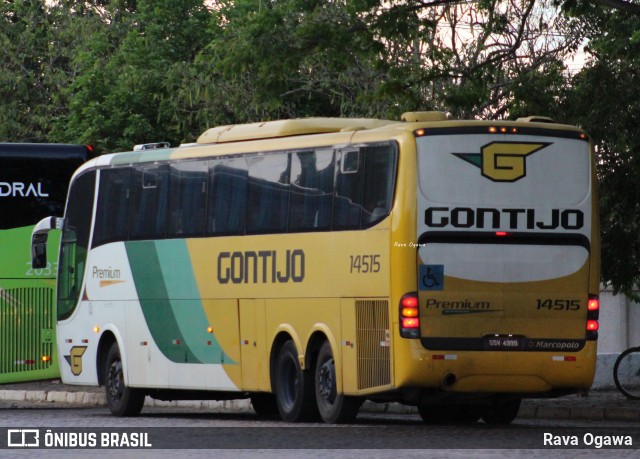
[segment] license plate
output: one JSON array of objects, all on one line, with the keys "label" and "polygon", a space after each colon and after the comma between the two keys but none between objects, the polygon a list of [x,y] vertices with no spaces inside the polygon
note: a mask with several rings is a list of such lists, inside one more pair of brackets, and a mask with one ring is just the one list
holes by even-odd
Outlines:
[{"label": "license plate", "polygon": [[518,350],[522,348],[523,342],[523,337],[517,336],[489,336],[485,338],[485,348],[491,350]]}]

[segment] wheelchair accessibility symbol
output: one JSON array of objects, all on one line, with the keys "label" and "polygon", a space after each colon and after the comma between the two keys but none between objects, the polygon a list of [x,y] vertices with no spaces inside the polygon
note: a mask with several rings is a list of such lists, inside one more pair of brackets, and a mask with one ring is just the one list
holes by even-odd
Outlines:
[{"label": "wheelchair accessibility symbol", "polygon": [[419,276],[419,290],[426,290],[435,291],[444,289],[444,265],[420,265]]}]

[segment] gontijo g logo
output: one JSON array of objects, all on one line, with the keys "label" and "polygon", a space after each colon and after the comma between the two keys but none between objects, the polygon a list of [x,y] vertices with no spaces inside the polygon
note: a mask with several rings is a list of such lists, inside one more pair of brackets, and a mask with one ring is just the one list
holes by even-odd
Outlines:
[{"label": "gontijo g logo", "polygon": [[526,157],[546,147],[551,143],[536,142],[492,142],[481,147],[481,153],[453,153],[454,155],[475,166],[481,168],[483,176],[493,181],[500,182],[514,182],[526,176]]}]

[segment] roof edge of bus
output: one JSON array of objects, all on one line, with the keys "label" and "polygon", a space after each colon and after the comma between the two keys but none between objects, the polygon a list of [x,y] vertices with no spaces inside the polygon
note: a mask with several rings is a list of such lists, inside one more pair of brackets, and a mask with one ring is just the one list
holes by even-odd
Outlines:
[{"label": "roof edge of bus", "polygon": [[234,142],[272,138],[351,131],[376,128],[397,123],[398,121],[385,120],[368,118],[334,118],[314,117],[286,120],[280,120],[241,124],[220,126],[208,129],[197,139],[197,144],[208,144]]},{"label": "roof edge of bus", "polygon": [[431,124],[443,127],[448,127],[472,123],[479,125],[542,125],[546,128],[555,129],[568,129],[582,131],[579,127],[557,123],[551,118],[540,116],[532,116],[515,120],[468,120],[452,119],[442,112],[430,111],[404,112],[400,120],[364,118],[313,117],[307,118],[289,119],[219,126],[206,130],[196,141],[195,145],[217,144],[308,135],[325,134],[349,131],[369,130],[394,125],[412,128],[417,125]]}]

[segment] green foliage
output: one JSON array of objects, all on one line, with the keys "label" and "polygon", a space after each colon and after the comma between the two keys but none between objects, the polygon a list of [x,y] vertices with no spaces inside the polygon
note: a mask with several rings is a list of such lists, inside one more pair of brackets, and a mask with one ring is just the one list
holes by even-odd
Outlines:
[{"label": "green foliage", "polygon": [[[503,6],[498,0],[431,6],[430,2],[408,1],[254,0],[218,1],[208,10],[202,0],[157,1],[145,0],[61,0],[46,7],[44,2],[4,2],[5,16],[16,22],[22,16],[22,28],[10,27],[10,19],[3,24],[7,43],[30,43],[25,52],[7,47],[5,51],[13,56],[48,56],[37,69],[15,63],[0,74],[4,101],[21,94],[6,105],[2,127],[13,139],[87,142],[104,151],[128,149],[134,144],[158,139],[177,143],[192,140],[210,125],[280,118],[312,116],[363,116],[397,118],[403,111],[440,109],[459,117],[501,117],[527,107],[531,87],[545,86],[550,67],[541,64],[534,52],[518,60],[524,41],[514,36],[520,27],[528,33],[530,26],[523,7]],[[443,31],[465,35],[468,22],[474,23],[475,40],[449,41]],[[500,48],[500,40],[512,45]]]},{"label": "green foliage", "polygon": [[640,300],[637,292],[640,282],[640,189],[640,137],[637,133],[640,117],[640,46],[637,40],[637,32],[640,28],[640,15],[636,15],[578,4],[573,12],[579,11],[588,22],[589,40],[589,60],[584,68],[573,80],[567,90],[561,109],[563,117],[581,125],[590,133],[597,148],[602,239],[602,278],[617,292],[622,292]]},{"label": "green foliage", "polygon": [[43,1],[25,1],[17,0],[12,2],[0,2],[0,106],[0,138],[4,141],[41,141],[47,138],[47,131],[51,119],[58,115],[64,108],[62,102],[57,96],[57,91],[67,83],[69,58],[67,36],[63,33],[69,20],[54,9],[48,15]]},{"label": "green foliage", "polygon": [[239,0],[220,9],[221,33],[210,43],[201,60],[208,63],[216,74],[232,88],[233,104],[225,104],[225,110],[234,122],[291,117],[314,116],[340,116],[360,114],[374,115],[381,114],[374,106],[375,92],[384,75],[384,66],[380,59],[381,47],[358,15],[338,2],[324,1],[289,1],[257,2],[250,0]]},{"label": "green foliage", "polygon": [[104,151],[130,150],[135,143],[165,140],[175,144],[193,136],[191,126],[186,125],[175,99],[175,93],[194,75],[189,71],[195,57],[209,40],[208,30],[210,15],[202,2],[197,0],[165,1],[137,0],[134,8],[124,9],[116,2],[105,5],[107,18],[99,17],[94,13],[78,19],[77,25],[90,32],[77,45],[73,61],[73,69],[76,76],[62,92],[68,101],[68,113],[54,122],[52,135],[57,138],[72,138],[78,141],[92,144]]}]

